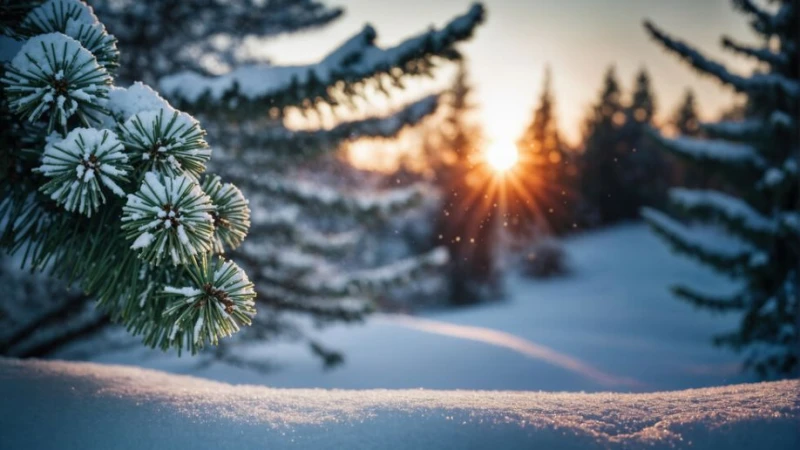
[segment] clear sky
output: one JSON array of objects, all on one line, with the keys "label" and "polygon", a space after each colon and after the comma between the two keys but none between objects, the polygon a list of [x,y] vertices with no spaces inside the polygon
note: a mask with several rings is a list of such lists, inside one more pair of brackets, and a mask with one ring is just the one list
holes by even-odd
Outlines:
[{"label": "clear sky", "polygon": [[[708,55],[718,57],[738,70],[746,70],[746,63],[721,50],[719,43],[722,33],[747,41],[756,39],[747,27],[747,18],[734,12],[729,0],[485,0],[488,13],[487,22],[479,28],[473,41],[461,47],[469,58],[471,74],[487,135],[490,140],[513,142],[529,119],[541,89],[544,66],[551,66],[560,122],[570,141],[580,136],[581,120],[587,108],[597,97],[603,75],[609,64],[614,64],[623,87],[627,90],[632,85],[636,71],[641,67],[648,68],[655,88],[661,117],[672,114],[687,87],[694,87],[702,115],[712,115],[731,104],[733,95],[710,79],[701,77],[649,39],[641,26],[643,18],[650,18],[667,31],[692,43]],[[276,63],[302,63],[316,60],[367,23],[376,26],[381,45],[390,45],[424,30],[432,24],[440,25],[453,16],[467,10],[472,2],[465,0],[352,0],[329,2],[346,7],[345,17],[322,30],[271,41],[265,49]]]}]

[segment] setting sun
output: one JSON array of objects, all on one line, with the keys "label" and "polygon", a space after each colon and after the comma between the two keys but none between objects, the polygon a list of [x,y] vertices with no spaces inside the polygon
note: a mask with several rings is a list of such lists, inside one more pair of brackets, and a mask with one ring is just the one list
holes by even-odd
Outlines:
[{"label": "setting sun", "polygon": [[504,143],[493,145],[487,150],[485,155],[487,163],[497,172],[504,172],[512,168],[518,162],[518,150],[513,144],[507,143]]}]

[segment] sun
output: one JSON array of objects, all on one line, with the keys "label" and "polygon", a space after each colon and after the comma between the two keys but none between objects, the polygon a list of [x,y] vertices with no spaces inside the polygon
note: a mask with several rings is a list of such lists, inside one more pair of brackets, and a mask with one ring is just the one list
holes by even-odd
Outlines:
[{"label": "sun", "polygon": [[488,164],[493,170],[499,173],[505,172],[512,168],[518,161],[518,151],[515,145],[511,143],[497,143],[488,148],[485,154],[485,157]]}]

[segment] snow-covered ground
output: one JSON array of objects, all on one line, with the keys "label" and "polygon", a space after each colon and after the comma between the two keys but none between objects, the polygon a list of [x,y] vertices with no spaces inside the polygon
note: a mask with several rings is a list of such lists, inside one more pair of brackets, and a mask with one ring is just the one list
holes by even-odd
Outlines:
[{"label": "snow-covered ground", "polygon": [[403,390],[290,390],[251,386],[239,386],[129,367],[78,363],[0,360],[0,449],[157,449],[180,448],[202,449],[289,448],[392,449],[544,448],[551,449],[683,448],[706,449],[791,449],[800,447],[799,380],[662,393],[634,394],[606,394]]},{"label": "snow-covered ground", "polygon": [[753,381],[739,371],[739,355],[711,346],[712,335],[736,327],[736,318],[699,310],[671,296],[667,288],[677,281],[719,293],[733,288],[733,283],[686,259],[670,254],[665,245],[642,224],[622,226],[569,240],[565,245],[574,271],[570,277],[538,282],[509,275],[507,301],[475,308],[427,314],[423,316],[375,315],[365,325],[329,327],[314,334],[320,341],[345,353],[345,365],[326,372],[304,346],[285,343],[248,350],[248,356],[273,364],[276,369],[266,373],[218,364],[198,369],[194,361],[141,350],[103,355],[96,361],[137,365],[230,382],[301,388],[410,388],[643,392],[711,386]]}]

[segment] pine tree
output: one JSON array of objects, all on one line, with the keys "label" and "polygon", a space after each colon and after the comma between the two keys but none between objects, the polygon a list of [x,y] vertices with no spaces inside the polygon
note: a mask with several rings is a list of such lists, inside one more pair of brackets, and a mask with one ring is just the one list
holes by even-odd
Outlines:
[{"label": "pine tree", "polygon": [[630,102],[625,109],[626,120],[621,130],[623,142],[622,151],[617,154],[616,176],[620,181],[620,190],[617,194],[613,210],[608,213],[615,221],[636,219],[639,215],[639,209],[643,206],[659,207],[664,203],[669,180],[670,171],[662,153],[656,147],[646,131],[652,126],[656,110],[656,105],[649,74],[642,68],[637,74]]},{"label": "pine tree", "polygon": [[574,191],[577,172],[573,155],[562,140],[555,114],[555,102],[551,84],[551,72],[546,69],[542,92],[531,122],[517,142],[519,161],[509,175],[512,188],[508,190],[508,215],[509,231],[523,238],[538,234],[562,234],[573,229],[574,217]]},{"label": "pine tree", "polygon": [[609,224],[616,220],[617,198],[623,187],[618,176],[619,153],[624,152],[625,144],[622,139],[621,130],[626,120],[625,109],[622,103],[621,92],[614,68],[612,67],[606,71],[600,96],[595,106],[591,108],[585,127],[583,150],[578,163],[580,176],[579,187],[581,204],[578,215],[583,226],[597,226]]},{"label": "pine tree", "polygon": [[482,158],[482,132],[478,126],[470,122],[469,115],[472,109],[470,102],[471,89],[465,67],[462,63],[448,96],[448,111],[432,165],[435,173],[435,183],[441,192],[442,200],[432,233],[433,246],[443,246],[447,248],[450,259],[447,269],[450,303],[456,305],[475,304],[497,295],[499,291],[499,276],[497,272],[496,251],[497,224],[498,218],[496,193],[486,185],[491,182],[491,175]]},{"label": "pine tree", "polygon": [[[327,159],[344,143],[366,137],[392,137],[408,126],[418,123],[437,109],[438,95],[415,100],[386,117],[366,117],[340,122],[332,128],[293,130],[284,123],[290,109],[313,114],[330,106],[353,109],[354,99],[375,87],[391,95],[407,78],[431,74],[438,62],[461,57],[454,45],[470,36],[483,17],[483,9],[478,5],[440,30],[431,30],[386,50],[375,45],[376,33],[369,25],[317,63],[301,66],[276,66],[242,57],[234,51],[238,44],[217,48],[220,33],[237,43],[252,39],[262,39],[326,24],[342,13],[308,0],[272,2],[246,1],[224,4],[203,1],[163,2],[152,0],[140,2],[98,0],[93,3],[111,31],[120,35],[119,48],[134,57],[120,61],[131,65],[120,70],[129,82],[141,77],[157,82],[169,101],[201,117],[209,132],[205,139],[216,149],[209,168],[241,186],[254,210],[249,243],[229,253],[253,276],[259,311],[252,326],[237,335],[238,340],[261,341],[275,336],[302,337],[302,331],[288,311],[308,314],[317,322],[361,320],[372,308],[372,300],[385,290],[405,282],[443,262],[443,252],[435,251],[372,270],[357,270],[353,253],[358,241],[360,227],[376,220],[383,220],[418,203],[424,189],[418,186],[383,192],[358,192],[359,186],[336,186],[337,178],[320,171],[320,158]],[[219,345],[209,356],[237,364],[259,367],[261,363],[243,358],[232,350],[243,346]],[[233,222],[214,218],[218,228],[227,231],[212,241],[214,252],[242,233]],[[205,178],[202,189],[226,202],[231,190],[214,177]],[[127,91],[145,104],[151,96],[146,86],[135,82]],[[326,363],[339,361],[339,355],[327,351],[321,343],[309,342],[312,350],[325,358]],[[209,68],[222,66],[223,74],[215,76]]]},{"label": "pine tree", "polygon": [[[667,128],[668,133],[682,136],[698,138],[703,135],[700,125],[700,119],[698,115],[694,92],[687,88],[682,102],[676,109]],[[667,158],[671,170],[670,186],[681,186],[704,189],[720,184],[712,181],[711,177],[701,169],[685,160],[668,153]]]},{"label": "pine tree", "polygon": [[[226,183],[224,199],[204,187],[214,175],[205,173],[211,151],[204,138],[205,132],[195,118],[174,108],[145,85],[127,89],[113,86],[119,55],[115,41],[89,7],[78,0],[50,0],[28,10],[21,21],[3,27],[4,38],[19,48],[14,57],[3,66],[0,82],[4,90],[0,100],[3,172],[0,184],[3,199],[0,205],[3,250],[19,255],[25,268],[46,271],[79,284],[82,290],[96,298],[99,307],[150,346],[195,351],[237,331],[241,325],[249,325],[255,312],[253,286],[244,271],[213,248],[219,239],[228,250],[241,244],[250,225],[247,201],[236,187]],[[86,295],[71,295],[65,303],[73,312],[83,308]],[[11,333],[9,340],[40,330],[26,326]],[[232,236],[219,224],[224,221],[238,231]],[[54,340],[64,339],[73,331],[66,328]]]},{"label": "pine tree", "polygon": [[702,129],[711,139],[705,140],[682,136],[674,139],[656,136],[667,149],[726,179],[738,187],[736,196],[717,191],[677,188],[670,191],[671,204],[689,219],[718,229],[731,239],[724,245],[716,245],[696,234],[693,228],[662,212],[646,208],[644,215],[654,229],[678,251],[702,262],[737,281],[741,287],[732,294],[718,295],[688,286],[677,286],[674,291],[680,297],[700,307],[742,314],[739,328],[716,338],[716,342],[746,352],[745,364],[763,377],[797,374],[798,364],[800,313],[798,294],[800,286],[800,196],[798,190],[798,155],[800,151],[797,119],[800,114],[800,84],[797,34],[798,0],[777,1],[768,10],[749,0],[733,0],[734,7],[749,17],[753,30],[763,39],[760,45],[741,44],[729,38],[722,39],[724,48],[759,61],[759,68],[748,76],[736,74],[698,52],[688,44],[673,38],[648,21],[645,29],[659,43],[688,62],[690,66],[747,96],[748,106],[744,120],[702,124]]},{"label": "pine tree", "polygon": [[684,95],[683,100],[675,112],[671,121],[675,133],[683,136],[696,137],[700,135],[700,118],[698,117],[695,95],[692,89],[687,89]]}]

